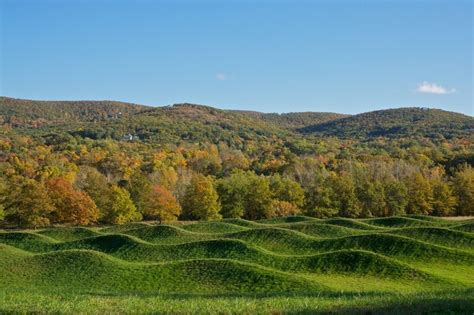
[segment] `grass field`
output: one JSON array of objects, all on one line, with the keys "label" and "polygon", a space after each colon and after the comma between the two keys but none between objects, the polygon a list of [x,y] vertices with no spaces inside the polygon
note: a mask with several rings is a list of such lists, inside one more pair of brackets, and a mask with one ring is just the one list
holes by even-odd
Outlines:
[{"label": "grass field", "polygon": [[340,218],[323,220],[299,216],[253,222],[239,219],[174,225],[158,225],[143,223],[106,227],[65,227],[40,230],[0,231],[0,313],[35,312],[74,313],[127,313],[136,312],[177,313],[304,313],[435,313],[474,314],[474,219],[453,220],[427,217],[395,217],[357,220]]}]

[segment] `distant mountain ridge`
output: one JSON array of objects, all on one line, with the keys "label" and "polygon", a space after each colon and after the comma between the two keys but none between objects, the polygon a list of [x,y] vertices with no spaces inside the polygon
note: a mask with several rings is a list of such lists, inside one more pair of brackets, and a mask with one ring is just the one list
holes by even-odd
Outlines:
[{"label": "distant mountain ridge", "polygon": [[113,101],[37,101],[0,97],[0,124],[7,124],[13,127],[38,128],[49,126],[59,126],[72,134],[87,137],[105,137],[114,134],[131,132],[141,135],[141,139],[152,138],[175,142],[179,140],[200,141],[208,139],[214,142],[231,137],[236,141],[261,137],[281,136],[289,134],[307,136],[328,136],[346,139],[368,139],[382,137],[392,138],[418,136],[432,138],[441,136],[446,138],[461,137],[472,137],[474,133],[474,117],[438,109],[416,108],[404,108],[380,110],[354,115],[320,112],[267,113],[239,110],[225,110],[203,105],[184,103],[170,106],[156,107]]},{"label": "distant mountain ridge", "polygon": [[347,114],[343,114],[328,112],[298,112],[280,113],[282,114],[274,113],[265,113],[253,111],[236,111],[244,114],[253,116],[271,123],[277,124],[286,128],[295,129],[322,123],[351,116]]},{"label": "distant mountain ridge", "polygon": [[436,109],[411,107],[412,108],[404,108],[379,110],[355,115],[302,128],[298,130],[303,133],[309,133],[327,136],[334,136],[342,138],[363,138],[386,137],[399,137],[413,135],[419,135],[425,137],[434,137],[441,134],[447,138],[466,136],[472,136],[474,131],[474,118],[463,114]]},{"label": "distant mountain ridge", "polygon": [[5,122],[15,126],[37,127],[44,125],[50,125],[82,121],[102,121],[110,119],[116,119],[123,116],[128,116],[140,112],[150,107],[146,106],[124,102],[110,101],[43,101],[19,99],[6,97],[0,97],[0,122]]}]

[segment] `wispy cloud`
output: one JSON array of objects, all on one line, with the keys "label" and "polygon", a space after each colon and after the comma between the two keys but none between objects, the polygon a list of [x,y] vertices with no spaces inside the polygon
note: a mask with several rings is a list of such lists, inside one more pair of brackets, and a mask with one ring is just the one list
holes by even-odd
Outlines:
[{"label": "wispy cloud", "polygon": [[447,94],[454,93],[456,90],[454,88],[448,89],[442,86],[435,83],[432,83],[425,81],[421,83],[417,86],[417,91],[421,93],[440,94]]},{"label": "wispy cloud", "polygon": [[227,80],[227,75],[223,73],[217,73],[216,75],[216,79],[220,81],[224,81]]}]

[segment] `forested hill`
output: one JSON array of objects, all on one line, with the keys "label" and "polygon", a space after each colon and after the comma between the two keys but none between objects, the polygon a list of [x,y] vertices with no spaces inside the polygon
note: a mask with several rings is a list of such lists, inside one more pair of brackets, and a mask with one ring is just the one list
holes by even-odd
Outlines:
[{"label": "forested hill", "polygon": [[434,138],[440,136],[447,138],[472,136],[474,132],[474,118],[461,114],[437,109],[419,108],[401,108],[369,112],[310,126],[299,128],[299,132],[316,134],[326,136],[334,136],[342,138],[364,138],[387,137],[392,138],[418,136]]},{"label": "forested hill", "polygon": [[113,101],[34,101],[0,97],[0,125],[4,124],[14,127],[38,128],[56,126],[70,134],[97,139],[110,137],[118,139],[127,133],[135,134],[142,140],[148,139],[164,143],[176,143],[182,141],[192,141],[217,143],[221,141],[241,143],[247,140],[266,139],[276,137],[284,141],[294,142],[296,138],[312,136],[331,136],[345,139],[400,138],[424,137],[445,139],[471,137],[474,132],[474,117],[437,109],[415,108],[402,108],[375,111],[351,116],[342,114],[318,112],[286,113],[282,114],[220,109],[202,105],[188,104],[180,104],[162,107],[153,107]]},{"label": "forested hill", "polygon": [[128,103],[113,101],[43,101],[19,99],[4,97],[0,97],[0,123],[6,123],[10,124],[14,127],[37,127],[45,125],[54,125],[80,121],[85,122],[102,121],[124,117],[142,111],[147,108],[146,106]]},{"label": "forested hill", "polygon": [[294,112],[278,114],[279,113],[265,113],[253,111],[236,111],[246,115],[255,117],[270,123],[279,125],[279,126],[290,129],[304,128],[305,127],[323,123],[350,116],[346,114],[333,113],[329,112]]}]

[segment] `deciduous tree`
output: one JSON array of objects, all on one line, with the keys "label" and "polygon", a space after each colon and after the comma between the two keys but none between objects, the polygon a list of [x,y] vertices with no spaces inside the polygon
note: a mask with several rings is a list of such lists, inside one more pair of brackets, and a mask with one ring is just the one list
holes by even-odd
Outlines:
[{"label": "deciduous tree", "polygon": [[453,181],[454,191],[458,201],[456,209],[456,214],[459,215],[470,216],[474,215],[474,169],[470,166],[465,165],[454,175]]},{"label": "deciduous tree", "polygon": [[55,209],[55,208],[48,196],[47,191],[43,184],[32,179],[24,178],[17,178],[10,182],[10,186],[7,193],[7,197],[5,203],[5,219],[10,222],[16,223],[20,227],[35,227],[45,226],[50,224],[49,216]]},{"label": "deciduous tree", "polygon": [[176,220],[181,213],[181,208],[179,204],[176,199],[170,191],[164,187],[159,185],[155,185],[152,189],[147,197],[146,204],[143,212],[144,218],[149,219],[157,220],[161,223],[163,221],[172,221]]},{"label": "deciduous tree", "polygon": [[49,198],[55,207],[55,209],[51,214],[51,221],[58,223],[70,223],[84,225],[95,223],[99,217],[99,212],[93,200],[84,192],[75,190],[71,182],[64,178],[58,177],[46,181],[46,186]]},{"label": "deciduous tree", "polygon": [[106,223],[119,224],[123,224],[129,222],[138,221],[142,219],[142,215],[138,212],[130,197],[130,195],[127,190],[116,185],[111,186],[111,194],[109,202],[107,209],[108,210],[104,219]]},{"label": "deciduous tree", "polygon": [[211,177],[199,174],[194,176],[187,188],[184,196],[182,205],[183,211],[183,217],[187,219],[198,220],[213,220],[221,218],[219,211],[220,209],[220,205],[218,199],[218,195],[213,185],[213,181]]}]

